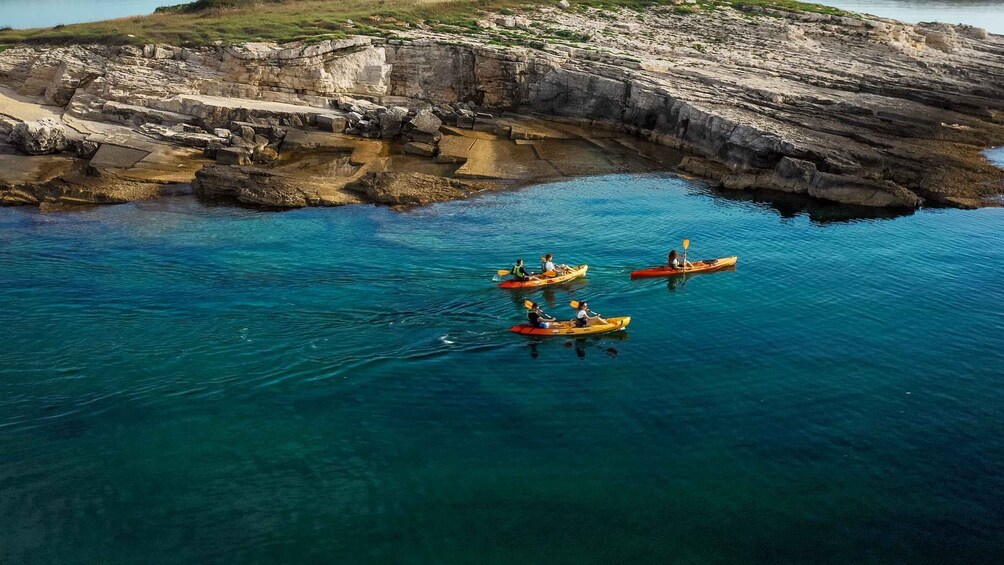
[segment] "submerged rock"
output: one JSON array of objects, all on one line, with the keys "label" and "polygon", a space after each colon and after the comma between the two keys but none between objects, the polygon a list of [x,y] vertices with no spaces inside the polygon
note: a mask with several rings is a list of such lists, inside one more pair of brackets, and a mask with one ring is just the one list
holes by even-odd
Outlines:
[{"label": "submerged rock", "polygon": [[436,148],[433,144],[419,142],[409,142],[404,147],[404,152],[408,154],[429,157],[435,156]]}]

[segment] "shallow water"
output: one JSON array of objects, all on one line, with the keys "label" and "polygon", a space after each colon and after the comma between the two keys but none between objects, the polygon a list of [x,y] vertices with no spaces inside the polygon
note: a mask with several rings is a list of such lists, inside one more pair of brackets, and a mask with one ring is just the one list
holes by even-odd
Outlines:
[{"label": "shallow water", "polygon": [[[924,211],[897,219],[859,218],[858,211],[816,204],[807,215],[797,203],[726,199],[693,182],[666,176],[613,176],[568,181],[402,213],[366,206],[270,213],[200,204],[188,196],[62,214],[0,208],[0,490],[0,546],[12,562],[589,562],[993,562],[1004,552],[1004,244],[1004,209]],[[570,317],[569,298],[586,299],[602,314],[635,316],[626,334],[580,341],[533,341],[504,331],[522,318],[522,298],[540,299],[553,313]],[[547,250],[561,261],[590,263],[589,279],[568,289],[522,294],[495,289],[491,274],[519,255],[531,261]],[[684,236],[692,239],[691,257],[740,255],[737,270],[678,281],[628,279],[629,270],[660,261]]]}]

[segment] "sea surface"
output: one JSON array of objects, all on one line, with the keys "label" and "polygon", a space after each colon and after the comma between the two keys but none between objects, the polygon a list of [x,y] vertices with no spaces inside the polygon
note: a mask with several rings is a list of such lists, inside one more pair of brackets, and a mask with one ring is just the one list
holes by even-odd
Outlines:
[{"label": "sea surface", "polygon": [[[0,209],[0,560],[7,563],[911,563],[993,563],[1004,550],[1004,209],[926,210],[900,217],[829,205],[715,192],[700,183],[665,175],[584,178],[402,212],[370,206],[271,212],[203,204],[188,196],[69,212],[42,212],[28,207]],[[627,332],[599,338],[534,340],[505,331],[523,319],[523,299],[537,300],[558,317],[571,317],[570,299],[587,300],[600,314],[634,316]],[[562,262],[590,264],[587,280],[545,292],[498,290],[493,274],[520,256],[532,264],[546,251]],[[630,280],[630,270],[659,262],[689,237],[691,258],[739,255],[736,270],[675,280]]]},{"label": "sea surface", "polygon": [[[159,6],[183,3],[183,0],[0,0],[0,27],[26,28],[43,27],[149,14]],[[1000,0],[820,0],[819,3],[859,12],[897,19],[911,23],[922,21],[938,21],[950,23],[964,23],[984,28],[993,33],[1004,34],[1004,3]]]},{"label": "sea surface", "polygon": [[900,20],[908,23],[929,22],[941,22],[955,24],[967,24],[983,28],[993,34],[1004,34],[1004,0],[816,0],[821,4],[832,6],[847,10]]}]

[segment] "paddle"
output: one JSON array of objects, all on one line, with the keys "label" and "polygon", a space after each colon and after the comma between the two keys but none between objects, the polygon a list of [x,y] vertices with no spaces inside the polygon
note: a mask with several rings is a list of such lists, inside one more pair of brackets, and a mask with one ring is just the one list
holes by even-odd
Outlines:
[{"label": "paddle", "polygon": [[683,247],[685,251],[683,266],[684,270],[688,269],[687,268],[687,251],[689,247],[690,243],[690,239],[684,239],[683,242]]},{"label": "paddle", "polygon": [[[531,275],[536,276],[553,277],[557,275],[557,273],[553,271],[549,271],[538,275]],[[506,276],[512,274],[511,270],[505,270],[500,269],[496,272],[500,276]]]},{"label": "paddle", "polygon": [[[551,278],[556,276],[559,274],[555,271],[551,270],[543,272],[539,275],[546,278]],[[541,257],[542,264],[546,259],[545,257]]]},{"label": "paddle", "polygon": [[[564,322],[560,322],[556,321],[553,317],[545,313],[541,309],[540,314],[549,319],[548,324],[564,324]],[[532,311],[534,303],[529,300],[525,300],[524,303],[525,308]]]},{"label": "paddle", "polygon": [[[591,313],[600,319],[602,323],[608,324],[612,322],[605,320],[597,313],[591,310],[587,310],[587,313]],[[578,309],[580,305],[580,302],[573,300],[569,304],[573,309]]]}]

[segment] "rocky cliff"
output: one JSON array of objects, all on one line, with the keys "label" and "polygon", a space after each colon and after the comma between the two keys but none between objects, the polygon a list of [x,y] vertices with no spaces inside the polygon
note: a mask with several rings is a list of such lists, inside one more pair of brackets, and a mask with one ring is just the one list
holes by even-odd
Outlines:
[{"label": "rocky cliff", "polygon": [[[630,147],[633,157],[655,154],[623,138],[630,137],[684,152],[679,159],[658,159],[733,189],[758,188],[805,194],[822,199],[870,206],[983,205],[1004,190],[1001,172],[981,157],[980,150],[1004,142],[1004,39],[971,27],[936,24],[907,25],[893,21],[762,10],[750,13],[729,9],[684,14],[664,7],[610,17],[608,11],[551,9],[538,10],[519,19],[485,17],[478,31],[462,35],[417,28],[391,40],[357,37],[308,45],[253,44],[199,48],[162,46],[16,48],[0,53],[0,84],[17,92],[0,99],[0,114],[7,114],[10,130],[33,113],[24,107],[44,103],[68,128],[66,147],[85,155],[85,142],[130,148],[130,131],[148,143],[185,147],[237,169],[273,159],[296,144],[284,142],[285,129],[320,128],[331,134],[387,141],[384,153],[396,151],[455,166],[422,171],[444,176],[493,180],[550,178],[583,169],[564,165],[578,142],[591,150]],[[515,174],[524,144],[538,140],[559,142],[559,150],[534,148],[534,161]],[[341,187],[384,169],[363,161]],[[349,203],[365,190],[350,198],[296,197],[304,203]],[[150,177],[173,182],[186,180],[153,167]],[[606,155],[621,168],[635,165]],[[146,146],[148,156],[167,152]],[[616,133],[617,144],[602,141]],[[219,168],[205,178],[222,177]]]}]

